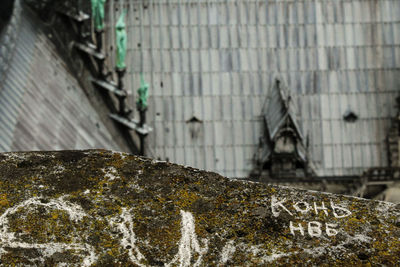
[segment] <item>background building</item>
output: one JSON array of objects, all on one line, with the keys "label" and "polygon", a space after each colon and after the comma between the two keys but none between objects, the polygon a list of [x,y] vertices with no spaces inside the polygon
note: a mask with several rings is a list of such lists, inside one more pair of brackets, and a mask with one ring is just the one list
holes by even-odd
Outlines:
[{"label": "background building", "polygon": [[114,33],[112,29],[120,12],[124,9],[128,10],[128,83],[130,88],[136,88],[142,71],[151,86],[148,119],[155,129],[149,136],[151,156],[218,172],[229,177],[247,177],[256,167],[257,160],[267,160],[259,157],[260,141],[267,134],[264,119],[263,107],[274,94],[273,89],[277,78],[292,98],[291,103],[297,107],[292,112],[305,143],[308,139],[309,160],[314,164],[316,174],[325,176],[361,175],[367,168],[388,166],[386,138],[396,111],[395,98],[399,95],[400,75],[400,2],[396,0],[326,0],[304,1],[274,0],[228,1],[224,0],[202,1],[138,1],[108,0],[106,37],[111,67],[114,63],[113,54]]}]

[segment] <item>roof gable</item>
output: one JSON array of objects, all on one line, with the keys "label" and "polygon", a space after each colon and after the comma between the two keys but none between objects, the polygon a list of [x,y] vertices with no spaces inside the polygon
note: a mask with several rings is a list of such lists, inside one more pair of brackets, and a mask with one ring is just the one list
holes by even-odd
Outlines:
[{"label": "roof gable", "polygon": [[282,82],[278,78],[269,92],[262,111],[264,120],[265,121],[270,140],[274,139],[281,128],[285,126],[285,123],[290,122],[293,129],[296,133],[299,140],[303,141],[303,135],[296,119],[297,107],[290,94],[288,90],[283,86]]}]

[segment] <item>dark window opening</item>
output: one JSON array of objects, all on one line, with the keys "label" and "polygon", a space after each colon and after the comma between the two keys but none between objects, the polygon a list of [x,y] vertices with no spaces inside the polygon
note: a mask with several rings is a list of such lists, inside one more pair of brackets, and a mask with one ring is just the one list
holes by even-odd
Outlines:
[{"label": "dark window opening", "polygon": [[305,167],[305,166],[304,162],[298,161],[296,163],[296,169],[304,169]]},{"label": "dark window opening", "polygon": [[197,139],[201,134],[202,130],[202,128],[201,126],[203,122],[195,116],[193,116],[193,117],[186,121],[186,122],[188,125],[189,130],[192,141],[193,140]]},{"label": "dark window opening", "polygon": [[202,121],[195,116],[193,116],[193,117],[186,121],[186,123],[202,123]]},{"label": "dark window opening", "polygon": [[358,116],[352,111],[350,109],[348,110],[347,110],[343,116],[343,118],[346,122],[353,123],[358,120]]}]

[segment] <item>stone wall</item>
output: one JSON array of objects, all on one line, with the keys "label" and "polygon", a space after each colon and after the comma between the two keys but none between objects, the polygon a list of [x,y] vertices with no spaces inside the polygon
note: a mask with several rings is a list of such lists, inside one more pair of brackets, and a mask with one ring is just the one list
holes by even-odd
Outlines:
[{"label": "stone wall", "polygon": [[201,266],[312,265],[343,266],[364,264],[394,266],[400,261],[400,206],[394,204],[336,195],[227,179],[217,174],[163,162],[158,162],[130,155],[102,150],[79,151],[10,153],[0,154],[0,262],[5,265],[69,266]]}]

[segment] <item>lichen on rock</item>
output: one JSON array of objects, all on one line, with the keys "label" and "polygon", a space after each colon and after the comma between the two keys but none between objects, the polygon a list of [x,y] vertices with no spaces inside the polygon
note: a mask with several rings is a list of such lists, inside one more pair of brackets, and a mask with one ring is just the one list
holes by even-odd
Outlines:
[{"label": "lichen on rock", "polygon": [[0,155],[0,256],[2,265],[72,266],[197,266],[322,265],[337,266],[360,265],[379,265],[394,266],[400,262],[400,207],[394,204],[349,197],[228,179],[212,173],[164,162],[158,162],[126,154],[102,150],[77,151],[6,153]]}]

